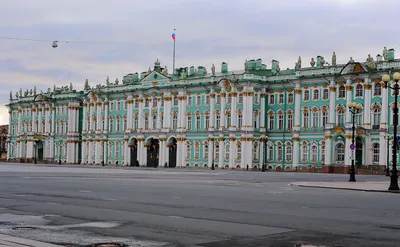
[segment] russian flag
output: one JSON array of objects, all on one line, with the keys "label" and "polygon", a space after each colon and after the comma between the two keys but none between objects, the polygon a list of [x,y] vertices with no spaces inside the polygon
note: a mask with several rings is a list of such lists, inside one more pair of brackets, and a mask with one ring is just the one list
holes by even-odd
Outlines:
[{"label": "russian flag", "polygon": [[174,31],[172,34],[172,38],[175,42],[176,39],[176,36]]}]

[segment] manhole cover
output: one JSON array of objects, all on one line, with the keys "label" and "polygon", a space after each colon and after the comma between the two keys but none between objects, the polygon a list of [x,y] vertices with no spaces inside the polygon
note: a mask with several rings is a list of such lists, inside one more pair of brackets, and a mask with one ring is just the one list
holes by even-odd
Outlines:
[{"label": "manhole cover", "polygon": [[11,229],[16,230],[33,230],[38,228],[34,227],[24,226],[26,227],[14,227]]},{"label": "manhole cover", "polygon": [[91,245],[91,247],[127,247],[127,245],[118,243],[99,243]]}]

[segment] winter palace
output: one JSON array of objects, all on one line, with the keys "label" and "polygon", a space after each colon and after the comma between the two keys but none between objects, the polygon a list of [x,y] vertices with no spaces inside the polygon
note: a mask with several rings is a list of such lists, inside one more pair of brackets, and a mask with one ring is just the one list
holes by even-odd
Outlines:
[{"label": "winter palace", "polygon": [[[352,156],[358,166],[385,165],[388,150],[386,146],[392,132],[391,104],[394,100],[392,90],[381,84],[382,75],[400,69],[400,60],[395,59],[394,50],[385,48],[381,54],[374,57],[368,55],[365,61],[354,61],[351,57],[347,64],[337,64],[335,52],[328,63],[321,55],[311,59],[307,66],[303,66],[300,56],[293,69],[280,69],[278,60],[273,60],[269,68],[259,59],[246,61],[242,71],[229,71],[227,63],[223,62],[218,72],[213,64],[209,72],[204,66],[178,68],[171,73],[157,61],[147,72],[126,74],[120,82],[117,78],[113,83],[107,78],[105,83],[92,86],[87,79],[83,90],[75,90],[72,85],[50,88],[45,92],[36,93],[36,88],[24,91],[20,90],[14,95],[10,93],[9,112],[8,160],[21,162],[44,161],[51,162],[101,164],[158,167],[211,167],[242,169],[247,168],[260,168],[264,163],[268,169],[292,169],[299,166],[350,165]],[[357,103],[362,105],[361,111],[355,115],[356,123],[356,149],[354,157],[350,149],[352,134],[352,114],[348,107],[349,103]]]}]

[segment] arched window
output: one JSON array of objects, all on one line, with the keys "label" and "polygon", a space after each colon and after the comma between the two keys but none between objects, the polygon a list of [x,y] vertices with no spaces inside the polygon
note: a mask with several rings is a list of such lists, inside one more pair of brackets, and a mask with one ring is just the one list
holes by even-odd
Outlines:
[{"label": "arched window", "polygon": [[176,112],[173,112],[172,125],[172,129],[175,129],[173,130],[177,129],[177,122],[178,120]]},{"label": "arched window", "polygon": [[200,157],[200,144],[197,140],[194,144],[195,144],[194,147],[194,157],[197,161]]},{"label": "arched window", "polygon": [[228,129],[231,125],[231,115],[230,111],[227,111],[226,116],[226,126]]},{"label": "arched window", "polygon": [[308,160],[308,146],[307,144],[303,144],[302,147],[302,162],[307,162]]},{"label": "arched window", "polygon": [[155,115],[153,115],[152,124],[152,128],[153,130],[157,129],[157,116]]},{"label": "arched window", "polygon": [[259,147],[258,142],[254,142],[253,145],[253,161],[256,161],[257,162],[259,158],[258,151]]},{"label": "arched window", "polygon": [[376,83],[374,86],[374,96],[381,96],[381,85],[380,83]]},{"label": "arched window", "polygon": [[269,143],[267,157],[268,161],[273,161],[274,153],[274,145],[271,143]]},{"label": "arched window", "polygon": [[259,111],[257,110],[255,110],[253,114],[253,117],[254,121],[253,126],[254,128],[258,128],[259,124],[258,125],[259,120],[258,122],[259,116]]},{"label": "arched window", "polygon": [[230,154],[230,145],[231,144],[227,143],[225,145],[225,160],[229,160]]},{"label": "arched window", "polygon": [[117,159],[120,155],[120,146],[119,142],[116,142],[115,145],[115,156]]},{"label": "arched window", "polygon": [[272,111],[268,113],[269,121],[269,130],[274,130],[275,117],[273,112]]},{"label": "arched window", "polygon": [[284,94],[279,94],[278,103],[279,104],[284,104]]},{"label": "arched window", "polygon": [[207,111],[203,114],[205,115],[204,120],[205,121],[204,125],[204,129],[207,130],[209,129],[210,125],[210,117],[208,112]]},{"label": "arched window", "polygon": [[336,161],[339,162],[344,162],[345,154],[345,147],[343,143],[338,143],[336,146]]},{"label": "arched window", "polygon": [[321,148],[321,160],[320,158],[321,162],[321,163],[325,163],[325,145],[322,145]]},{"label": "arched window", "polygon": [[157,98],[153,98],[153,107],[157,107]]},{"label": "arched window", "polygon": [[138,116],[135,116],[134,121],[134,129],[137,130],[138,128]]},{"label": "arched window", "polygon": [[275,97],[273,96],[275,96],[272,92],[269,96],[269,104],[272,105],[275,103]]},{"label": "arched window", "polygon": [[205,142],[204,145],[204,154],[203,159],[207,160],[208,159],[209,151],[209,146],[208,142]]},{"label": "arched window", "polygon": [[196,97],[196,105],[199,106],[201,105],[201,97],[202,96],[198,95]]},{"label": "arched window", "polygon": [[[111,158],[112,154],[112,149],[113,151],[112,146],[112,142],[109,142],[108,145],[108,157]],[[87,152],[86,152],[88,155],[89,146],[89,142],[87,142]]]},{"label": "arched window", "polygon": [[293,113],[292,111],[288,111],[287,116],[287,129],[290,130],[293,128]]},{"label": "arched window", "polygon": [[243,102],[243,95],[244,94],[240,93],[238,95],[238,104],[242,104]]},{"label": "arched window", "polygon": [[216,127],[215,125],[216,129],[218,129],[220,128],[220,112],[218,110],[215,112],[216,116]]},{"label": "arched window", "polygon": [[284,126],[284,115],[282,111],[279,111],[278,114],[278,128],[279,130],[283,130]]},{"label": "arched window", "polygon": [[193,97],[189,96],[187,98],[187,106],[190,106],[188,107],[192,106],[192,98]]},{"label": "arched window", "polygon": [[309,112],[307,108],[306,107],[303,111],[303,126],[304,128],[308,128],[309,126]]},{"label": "arched window", "polygon": [[319,90],[318,89],[314,89],[313,92],[313,100],[316,100],[314,101],[319,100]]},{"label": "arched window", "polygon": [[239,141],[237,141],[237,150],[236,154],[237,152],[237,156],[236,158],[237,160],[241,160],[242,152],[241,142]]},{"label": "arched window", "polygon": [[116,132],[120,132],[120,119],[121,118],[117,117],[116,126]]},{"label": "arched window", "polygon": [[311,149],[311,160],[312,162],[316,162],[318,159],[318,147],[315,145],[313,145]]},{"label": "arched window", "polygon": [[283,160],[283,148],[281,144],[278,144],[277,149],[277,161],[279,162]]},{"label": "arched window", "polygon": [[379,163],[380,157],[379,152],[380,154],[380,144],[378,143],[374,143],[372,148],[373,150],[373,162]]},{"label": "arched window", "polygon": [[215,146],[214,159],[217,160],[219,159],[220,148],[219,143],[217,140],[215,143]]},{"label": "arched window", "polygon": [[359,97],[363,97],[363,86],[361,84],[357,84],[356,89],[356,93],[355,93],[356,95],[354,96]]},{"label": "arched window", "polygon": [[345,98],[346,96],[346,90],[344,86],[343,85],[339,87],[338,94],[338,98]]},{"label": "arched window", "polygon": [[238,112],[238,128],[241,128],[242,126],[243,121],[243,117],[241,109],[239,109]]},{"label": "arched window", "polygon": [[303,100],[305,101],[309,101],[310,99],[310,91],[308,90],[304,90],[303,96]]},{"label": "arched window", "polygon": [[325,100],[327,100],[329,97],[329,91],[326,87],[323,91],[323,95],[322,99]]},{"label": "arched window", "polygon": [[288,104],[290,104],[294,103],[294,94],[293,93],[289,93],[288,96]]},{"label": "arched window", "polygon": [[187,142],[186,145],[186,160],[190,160],[191,150],[191,146],[189,142]]},{"label": "arched window", "polygon": [[373,110],[373,125],[377,126],[378,125],[380,124],[381,110],[381,108],[379,107],[374,107]]},{"label": "arched window", "polygon": [[345,110],[342,108],[341,108],[337,110],[338,118],[338,125],[339,125],[343,126],[345,121]]},{"label": "arched window", "polygon": [[190,130],[192,129],[192,116],[191,115],[187,115],[187,129]]},{"label": "arched window", "polygon": [[147,130],[149,129],[149,119],[147,115],[144,117],[144,129]]},{"label": "arched window", "polygon": [[288,162],[292,161],[292,146],[288,145],[286,147],[286,161],[290,161]]},{"label": "arched window", "polygon": [[317,108],[313,108],[312,115],[312,127],[314,128],[318,128],[319,116],[319,110]]}]

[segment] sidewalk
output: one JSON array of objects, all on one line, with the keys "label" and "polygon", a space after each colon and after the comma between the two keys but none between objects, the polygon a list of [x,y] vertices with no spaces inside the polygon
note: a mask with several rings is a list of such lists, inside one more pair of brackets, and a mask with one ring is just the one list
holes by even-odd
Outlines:
[{"label": "sidewalk", "polygon": [[306,187],[322,188],[333,189],[352,190],[372,192],[384,192],[399,193],[400,191],[389,191],[388,188],[390,183],[389,179],[388,181],[382,182],[346,182],[341,182],[343,181],[337,182],[294,182],[289,184],[293,186]]},{"label": "sidewalk", "polygon": [[5,235],[0,234],[0,247],[63,247],[59,245],[55,245],[41,242],[32,240],[19,238]]}]

